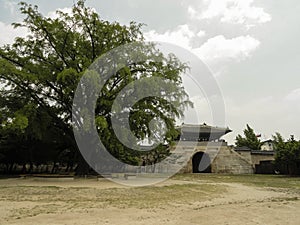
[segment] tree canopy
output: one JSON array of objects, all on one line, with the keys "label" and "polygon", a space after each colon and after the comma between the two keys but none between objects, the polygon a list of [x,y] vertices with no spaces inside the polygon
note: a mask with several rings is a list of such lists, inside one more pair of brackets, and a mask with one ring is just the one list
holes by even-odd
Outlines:
[{"label": "tree canopy", "polygon": [[[79,81],[89,66],[100,56],[119,46],[130,43],[137,42],[143,43],[144,39],[141,29],[142,25],[134,22],[127,26],[118,23],[102,20],[94,10],[85,6],[84,1],[79,1],[73,6],[71,15],[57,10],[58,17],[54,18],[45,17],[39,11],[37,6],[33,6],[24,2],[20,3],[20,11],[25,17],[22,23],[14,23],[14,27],[26,27],[29,34],[24,38],[18,37],[12,45],[5,45],[0,48],[0,77],[1,87],[0,108],[1,136],[0,160],[5,163],[32,163],[57,162],[67,154],[69,160],[80,165],[82,160],[77,147],[72,130],[72,106],[74,94]],[[130,150],[121,144],[114,134],[111,125],[110,111],[114,100],[119,92],[132,81],[141,79],[141,75],[148,77],[159,77],[171,81],[177,85],[177,89],[172,91],[177,100],[174,106],[159,98],[147,98],[140,101],[131,109],[130,125],[137,137],[141,140],[152,135],[149,125],[150,120],[159,118],[163,120],[168,128],[164,141],[171,143],[173,137],[177,136],[175,125],[175,119],[183,114],[184,108],[191,105],[187,94],[182,87],[181,76],[187,68],[186,64],[182,63],[173,55],[165,56],[153,45],[144,43],[139,53],[146,59],[138,63],[132,63],[118,70],[101,91],[95,110],[95,119],[100,138],[111,153],[120,159],[130,163],[136,164],[140,162],[142,153]],[[159,62],[152,59],[157,57],[161,58]],[[17,157],[21,158],[18,162]]]},{"label": "tree canopy", "polygon": [[261,143],[260,141],[254,132],[254,131],[247,123],[247,126],[245,130],[244,131],[244,137],[243,137],[240,135],[239,134],[236,138],[236,143],[235,141],[236,146],[241,147],[247,147],[251,149],[256,150],[260,149]]},{"label": "tree canopy", "polygon": [[275,161],[276,165],[280,171],[280,172],[285,173],[292,175],[300,174],[300,141],[295,140],[293,136],[289,139],[288,140],[284,140],[284,139],[280,133],[276,133],[273,137],[275,148],[276,153],[275,157]]}]

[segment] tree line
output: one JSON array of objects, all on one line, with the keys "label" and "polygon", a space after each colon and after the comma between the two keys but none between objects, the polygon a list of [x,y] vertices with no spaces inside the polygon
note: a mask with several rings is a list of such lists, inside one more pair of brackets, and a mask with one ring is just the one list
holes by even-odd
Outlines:
[{"label": "tree line", "polygon": [[[272,137],[272,142],[274,150],[275,155],[275,159],[274,163],[275,167],[279,172],[283,173],[287,173],[291,175],[300,175],[300,140],[295,140],[294,135],[291,135],[289,139],[285,140],[281,134],[277,132]],[[244,136],[240,135],[237,135],[235,145],[238,147],[247,147],[253,150],[260,150],[262,143],[258,137],[258,136],[251,127],[247,124],[246,128],[244,131]]]}]

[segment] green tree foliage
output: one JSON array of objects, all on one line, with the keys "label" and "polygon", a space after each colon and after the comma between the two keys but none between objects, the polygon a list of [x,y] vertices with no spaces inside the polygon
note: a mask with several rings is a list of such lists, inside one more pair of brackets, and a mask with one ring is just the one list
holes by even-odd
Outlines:
[{"label": "green tree foliage", "polygon": [[256,150],[260,149],[261,144],[260,140],[259,140],[254,132],[254,131],[247,123],[247,126],[245,130],[244,131],[244,137],[243,137],[240,135],[239,134],[236,138],[236,143],[235,141],[236,146],[241,147],[247,147],[251,149]]},{"label": "green tree foliage", "polygon": [[281,172],[290,174],[291,175],[300,175],[300,141],[296,141],[292,135],[291,138],[286,141],[283,138],[280,133],[276,133],[273,137],[276,153],[275,158],[275,162],[277,166]]},{"label": "green tree foliage", "polygon": [[[134,22],[127,26],[122,25],[116,22],[112,23],[101,19],[92,9],[85,6],[84,1],[77,1],[70,14],[58,11],[58,18],[46,18],[38,11],[38,7],[22,2],[19,9],[26,19],[21,23],[15,23],[14,27],[26,27],[30,34],[25,38],[16,38],[12,45],[6,45],[0,48],[0,77],[1,87],[0,112],[1,126],[0,130],[2,158],[14,149],[17,155],[23,155],[22,162],[35,161],[55,161],[67,151],[70,155],[79,165],[83,164],[73,136],[71,119],[73,98],[78,82],[86,70],[93,62],[98,57],[121,45],[144,40],[141,30],[142,25]],[[141,140],[152,135],[148,124],[152,119],[157,118],[163,119],[167,127],[166,137],[164,141],[171,142],[173,137],[177,135],[174,125],[176,117],[182,115],[184,108],[191,104],[186,93],[183,88],[180,75],[188,68],[173,55],[165,57],[151,44],[143,44],[140,53],[146,60],[139,63],[133,63],[117,71],[102,90],[98,99],[95,111],[96,115],[95,121],[100,137],[111,153],[124,161],[138,164],[141,158],[141,153],[132,151],[121,145],[111,129],[110,112],[114,99],[121,90],[132,81],[139,80],[142,76],[151,77],[160,77],[173,82],[177,84],[177,89],[173,91],[173,98],[177,98],[177,104],[171,105],[163,99],[151,98],[144,99],[135,104],[131,112],[130,125],[137,137]],[[155,62],[152,58],[160,58],[160,62]]]}]

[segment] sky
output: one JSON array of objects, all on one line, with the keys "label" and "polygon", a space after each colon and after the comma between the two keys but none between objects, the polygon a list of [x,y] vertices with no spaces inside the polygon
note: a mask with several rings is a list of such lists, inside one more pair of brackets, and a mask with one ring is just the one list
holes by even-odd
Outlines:
[{"label": "sky", "polygon": [[[132,0],[87,0],[86,5],[95,9],[102,19],[119,22],[126,25],[133,21],[145,24],[143,31],[147,40],[168,42],[185,48],[204,62],[212,73],[220,89],[225,107],[225,124],[215,124],[210,115],[207,102],[211,99],[204,99],[202,94],[190,96],[195,105],[195,109],[202,113],[199,121],[218,126],[229,126],[234,132],[223,137],[232,145],[237,134],[241,134],[248,123],[257,133],[262,135],[262,140],[269,139],[275,132],[279,132],[287,139],[292,133],[296,138],[300,138],[300,48],[299,42],[300,38],[300,2],[296,0],[279,1],[269,0]],[[0,44],[12,43],[16,36],[24,36],[26,31],[21,29],[15,30],[11,27],[10,23],[21,21],[22,17],[18,10],[18,0],[0,0],[0,27],[1,31]],[[38,5],[43,15],[52,16],[57,9],[68,11],[73,4],[75,0],[27,0],[27,2]]]}]

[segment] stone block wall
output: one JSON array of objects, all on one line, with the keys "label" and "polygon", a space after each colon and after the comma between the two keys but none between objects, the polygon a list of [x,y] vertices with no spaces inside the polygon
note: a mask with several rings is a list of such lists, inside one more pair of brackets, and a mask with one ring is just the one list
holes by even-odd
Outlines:
[{"label": "stone block wall", "polygon": [[250,174],[254,173],[254,169],[251,162],[246,158],[238,154],[238,153],[231,149],[226,146],[223,147],[222,146],[218,154],[212,163],[212,172],[215,173],[221,173],[240,174]]},{"label": "stone block wall", "polygon": [[260,163],[260,161],[271,161],[275,160],[275,159],[274,155],[268,155],[256,154],[252,154],[251,156],[253,165],[261,164]]},{"label": "stone block wall", "polygon": [[236,152],[226,145],[228,144],[224,142],[223,143],[217,142],[200,142],[185,154],[189,154],[193,153],[189,160],[187,164],[180,172],[183,173],[193,173],[193,165],[192,163],[193,155],[199,152],[204,152],[210,156],[211,162],[211,173],[219,173],[242,174],[250,174],[254,173],[254,168],[250,160],[246,157],[244,157]]}]

